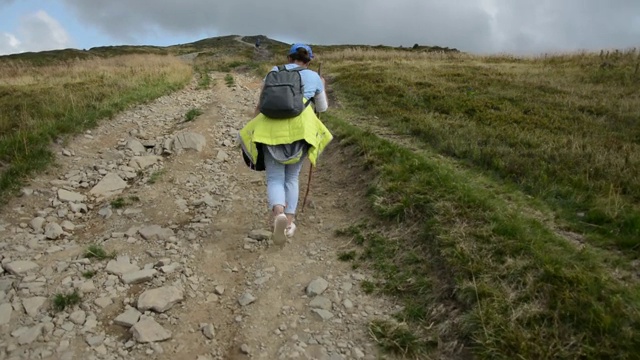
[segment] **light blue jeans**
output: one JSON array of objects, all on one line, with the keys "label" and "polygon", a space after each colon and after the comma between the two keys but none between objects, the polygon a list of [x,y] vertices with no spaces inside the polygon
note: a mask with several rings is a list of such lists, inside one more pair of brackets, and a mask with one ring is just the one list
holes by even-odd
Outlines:
[{"label": "light blue jeans", "polygon": [[264,159],[266,171],[267,190],[267,194],[270,210],[277,205],[285,207],[285,214],[295,214],[299,197],[299,174],[303,165],[304,160],[306,156],[296,163],[286,165],[279,162],[272,157],[269,151],[265,149],[264,154]]}]

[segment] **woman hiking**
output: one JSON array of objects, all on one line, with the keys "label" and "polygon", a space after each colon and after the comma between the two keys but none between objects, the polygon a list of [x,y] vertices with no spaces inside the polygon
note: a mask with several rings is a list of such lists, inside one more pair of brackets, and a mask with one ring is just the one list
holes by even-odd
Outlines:
[{"label": "woman hiking", "polygon": [[273,243],[282,246],[288,237],[292,237],[296,231],[295,217],[299,196],[299,174],[306,157],[314,167],[319,156],[331,140],[333,136],[316,115],[312,106],[307,106],[311,100],[315,105],[315,112],[325,112],[328,107],[324,79],[316,72],[307,68],[314,56],[311,47],[305,44],[298,43],[293,45],[287,55],[288,63],[281,67],[276,66],[269,72],[289,71],[297,71],[302,85],[303,104],[299,104],[303,112],[290,117],[270,117],[264,114],[266,107],[265,97],[272,93],[267,88],[266,78],[260,97],[260,103],[256,106],[255,117],[238,132],[245,160],[255,170],[266,170],[267,198],[274,223],[273,228]]}]

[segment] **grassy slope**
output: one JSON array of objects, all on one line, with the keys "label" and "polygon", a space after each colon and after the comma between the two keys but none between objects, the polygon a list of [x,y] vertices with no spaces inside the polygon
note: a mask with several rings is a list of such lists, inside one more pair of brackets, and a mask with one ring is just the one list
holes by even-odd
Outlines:
[{"label": "grassy slope", "polygon": [[[441,55],[410,59],[400,53],[344,51],[324,55],[345,109],[337,112],[346,122],[334,116],[324,117],[345,143],[354,145],[378,175],[370,191],[372,204],[382,218],[400,221],[405,228],[420,227],[418,235],[395,237],[372,231],[370,226],[356,226],[343,232],[360,241],[358,263],[369,264],[380,272],[379,290],[402,298],[407,306],[398,319],[410,323],[411,332],[391,331],[376,323],[372,330],[385,345],[418,356],[462,337],[480,358],[638,358],[640,319],[640,289],[626,259],[637,257],[638,175],[637,122],[631,121],[640,109],[632,55],[614,57],[602,68],[598,56],[572,56],[532,60]],[[546,218],[555,216],[570,229],[586,233],[587,246],[579,246],[561,236]],[[361,128],[373,125],[374,131],[408,136],[412,144],[424,144],[422,152],[409,151],[403,142],[391,143]],[[454,300],[456,311],[444,313],[438,309]],[[540,217],[545,208],[535,200],[541,200],[556,212]],[[536,197],[528,202],[520,192]]]},{"label": "grassy slope", "polygon": [[593,244],[625,250],[634,257],[639,254],[640,244],[640,121],[640,74],[636,72],[637,53],[612,55],[605,59],[598,56],[562,56],[546,59],[476,58],[461,56],[432,56],[413,58],[395,52],[363,54],[338,52],[328,56],[331,71],[338,74],[336,88],[341,89],[350,106],[359,108],[363,114],[379,117],[388,126],[396,131],[414,136],[443,154],[463,160],[477,168],[493,172],[498,178],[515,183],[525,192],[552,205],[571,230],[585,233]]},{"label": "grassy slope", "polygon": [[[531,359],[617,356],[621,358],[634,358],[634,350],[640,343],[635,335],[640,328],[640,316],[637,305],[640,301],[640,287],[620,281],[606,268],[601,254],[588,248],[579,251],[575,245],[558,236],[537,219],[493,193],[504,189],[483,187],[478,174],[433,156],[418,155],[401,146],[391,143],[335,117],[325,116],[325,120],[345,144],[352,144],[357,147],[378,176],[370,189],[371,202],[381,218],[400,222],[405,229],[417,226],[421,230],[416,236],[387,237],[368,226],[356,226],[342,232],[360,239],[359,259],[380,272],[379,290],[404,300],[405,309],[397,318],[411,323],[414,330],[422,336],[404,350],[417,355],[435,349],[439,341],[466,340],[480,358],[514,358],[518,356]],[[454,300],[460,313],[437,311],[440,307]]]},{"label": "grassy slope", "polygon": [[191,67],[174,58],[158,55],[123,55],[103,59],[94,57],[82,60],[66,60],[45,65],[31,55],[23,61],[3,60],[0,65],[0,140],[0,194],[6,196],[21,185],[24,178],[35,171],[43,170],[54,159],[50,149],[51,142],[61,136],[78,133],[95,126],[100,119],[109,118],[130,105],[147,101],[168,93],[184,86],[191,78]]}]

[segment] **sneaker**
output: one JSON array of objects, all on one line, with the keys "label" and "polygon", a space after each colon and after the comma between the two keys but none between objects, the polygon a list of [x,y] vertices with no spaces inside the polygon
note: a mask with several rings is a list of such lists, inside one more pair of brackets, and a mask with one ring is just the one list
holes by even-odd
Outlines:
[{"label": "sneaker", "polygon": [[296,228],[295,222],[294,224],[292,221],[291,225],[286,228],[286,232],[285,233],[287,237],[292,237],[294,235]]},{"label": "sneaker", "polygon": [[278,245],[282,245],[286,243],[286,238],[285,231],[288,224],[288,220],[285,214],[280,214],[275,217],[274,222],[274,230],[272,239],[274,244]]}]

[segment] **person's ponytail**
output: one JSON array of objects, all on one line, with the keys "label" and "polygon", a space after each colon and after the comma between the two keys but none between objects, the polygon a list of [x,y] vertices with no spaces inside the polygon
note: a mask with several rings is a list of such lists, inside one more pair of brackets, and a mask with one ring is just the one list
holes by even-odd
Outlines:
[{"label": "person's ponytail", "polygon": [[310,62],[311,60],[310,56],[308,52],[305,48],[301,47],[297,49],[295,53],[289,55],[293,61],[294,60],[301,61],[306,64]]}]

